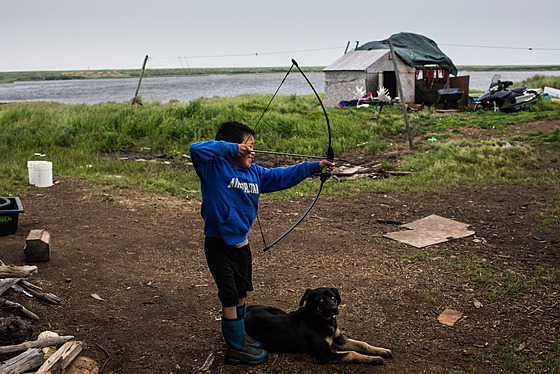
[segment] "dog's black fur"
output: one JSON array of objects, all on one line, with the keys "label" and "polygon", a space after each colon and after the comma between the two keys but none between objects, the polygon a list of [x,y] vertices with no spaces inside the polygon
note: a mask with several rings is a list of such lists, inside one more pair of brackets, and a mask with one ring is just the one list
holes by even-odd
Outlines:
[{"label": "dog's black fur", "polygon": [[337,289],[324,287],[311,290],[307,288],[300,302],[300,308],[294,312],[288,313],[276,308],[267,306],[248,306],[245,320],[246,332],[252,337],[262,343],[263,347],[271,352],[284,353],[302,353],[311,354],[317,363],[321,364],[332,363],[358,363],[383,364],[383,357],[392,357],[391,351],[383,348],[374,347],[364,342],[350,339],[342,335],[337,325],[336,317],[339,313],[338,307],[342,301]]}]

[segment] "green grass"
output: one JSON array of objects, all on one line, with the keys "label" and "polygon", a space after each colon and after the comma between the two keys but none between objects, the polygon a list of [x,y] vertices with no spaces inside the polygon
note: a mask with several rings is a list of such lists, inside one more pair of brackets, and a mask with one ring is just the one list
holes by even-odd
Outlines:
[{"label": "green grass", "polygon": [[[53,164],[54,176],[86,178],[97,183],[119,186],[138,186],[149,193],[168,193],[180,195],[199,188],[199,182],[188,160],[188,147],[193,142],[213,138],[218,124],[234,119],[254,126],[271,97],[267,95],[248,95],[232,98],[198,99],[190,102],[150,103],[135,108],[127,103],[112,103],[71,105],[44,102],[0,104],[0,194],[15,194],[26,187],[26,162],[37,152],[44,153]],[[541,99],[531,110],[508,114],[481,111],[442,114],[428,108],[409,116],[412,132],[415,137],[415,149],[409,150],[405,123],[399,107],[386,107],[379,121],[368,120],[369,108],[350,109],[330,108],[328,112],[332,128],[332,143],[337,155],[342,157],[365,154],[368,160],[380,159],[386,167],[414,172],[406,178],[370,179],[339,182],[332,179],[325,185],[325,193],[343,195],[351,193],[373,191],[439,191],[442,186],[453,187],[486,184],[559,184],[560,178],[558,171],[559,129],[550,134],[525,134],[510,140],[512,147],[506,147],[499,137],[517,123],[560,120],[560,104]],[[327,142],[325,119],[314,95],[291,95],[277,97],[257,128],[256,149],[321,155]],[[293,197],[314,194],[318,186],[318,180],[309,180],[293,188],[270,197]],[[118,159],[118,155],[132,153],[159,156],[154,163],[124,162]],[[553,227],[559,224],[554,219],[560,202],[558,198],[548,207],[547,224]],[[469,132],[488,132],[498,139],[489,141],[469,139]],[[390,160],[384,157],[398,148],[400,157]],[[426,141],[430,136],[439,139],[433,143]],[[266,160],[266,156],[258,155],[259,160]]]},{"label": "green grass", "polygon": [[516,298],[530,290],[545,290],[549,288],[560,289],[560,270],[551,268],[547,269],[541,267],[535,270],[525,269],[529,276],[521,276],[517,273],[506,269],[501,269],[491,264],[487,263],[485,259],[477,257],[467,257],[459,255],[455,255],[451,256],[447,255],[444,261],[444,268],[452,271],[462,277],[466,279],[479,295],[492,302],[501,301],[507,298]]},{"label": "green grass", "polygon": [[442,248],[435,251],[410,251],[409,247],[395,243],[394,251],[401,256],[404,262],[415,261],[437,264],[437,271],[443,270],[446,274],[450,272],[463,279],[462,283],[468,284],[480,298],[492,302],[502,302],[506,299],[514,299],[530,291],[537,291],[548,292],[555,289],[560,289],[560,269],[552,267],[548,268],[541,267],[534,269],[523,264],[512,264],[522,271],[516,273],[508,268],[489,263],[484,257],[471,255],[467,256],[455,253],[452,249]]},{"label": "green grass", "polygon": [[560,70],[560,65],[460,65],[457,66],[458,70],[472,71],[547,71]]},{"label": "green grass", "polygon": [[[543,357],[540,347],[531,346],[523,348],[522,342],[510,341],[507,345],[494,347],[491,353],[483,353],[473,354],[473,358],[483,366],[485,361],[499,361],[503,363],[503,373],[512,374],[524,374],[528,373],[535,374],[560,374],[560,341],[556,340],[553,344],[552,351]],[[476,366],[470,371],[464,371],[460,373],[477,373]]]},{"label": "green grass", "polygon": [[[547,268],[541,267],[534,269],[529,264],[509,264],[505,266],[488,262],[483,257],[457,254],[451,249],[445,247],[432,251],[419,250],[413,251],[399,243],[394,243],[393,249],[406,265],[411,262],[424,262],[429,264],[428,268],[423,266],[424,272],[428,272],[430,268],[435,272],[434,276],[439,279],[438,273],[442,272],[446,276],[450,275],[458,278],[457,284],[462,284],[466,287],[473,289],[474,295],[485,304],[498,302],[505,303],[538,293],[545,296],[554,304],[554,294],[560,289],[560,269],[553,267]],[[461,374],[484,372],[488,371],[488,362],[492,362],[494,367],[500,367],[504,373],[518,374],[525,373],[541,374],[550,373],[560,374],[560,340],[555,340],[550,348],[547,342],[535,342],[531,343],[510,341],[503,345],[493,345],[479,351],[465,350],[465,354],[470,356],[472,364],[462,368],[450,371],[448,373]],[[513,265],[518,269],[514,272],[508,269]]]},{"label": "green grass", "polygon": [[556,88],[560,88],[560,77],[556,76],[551,76],[538,74],[520,83],[526,85],[531,88],[536,88],[534,87],[541,88],[547,87]]}]

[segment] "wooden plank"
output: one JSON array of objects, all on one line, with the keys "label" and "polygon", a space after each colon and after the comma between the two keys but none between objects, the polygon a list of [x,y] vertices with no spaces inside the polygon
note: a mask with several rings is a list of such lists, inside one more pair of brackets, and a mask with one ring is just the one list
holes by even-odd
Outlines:
[{"label": "wooden plank", "polygon": [[82,350],[84,344],[80,341],[70,341],[63,344],[61,348],[56,351],[53,355],[49,357],[39,369],[35,374],[52,374],[61,372],[72,363],[72,362],[79,354]]},{"label": "wooden plank", "polygon": [[457,77],[450,77],[450,88],[460,88],[463,92],[461,98],[458,102],[458,107],[463,108],[468,106],[469,94],[470,76],[461,76]]},{"label": "wooden plank", "polygon": [[[99,374],[99,368],[96,361],[86,356],[78,355],[72,362],[71,364],[64,369],[63,374]],[[57,351],[56,347],[49,347],[43,349],[45,361]]]}]

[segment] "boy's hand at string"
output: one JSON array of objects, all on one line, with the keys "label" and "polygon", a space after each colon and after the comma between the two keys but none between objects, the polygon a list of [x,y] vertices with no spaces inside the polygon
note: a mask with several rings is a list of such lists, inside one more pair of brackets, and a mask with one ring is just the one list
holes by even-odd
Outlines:
[{"label": "boy's hand at string", "polygon": [[253,151],[253,144],[241,143],[239,145],[238,143],[239,148],[238,152],[238,156],[242,157],[251,154]]}]

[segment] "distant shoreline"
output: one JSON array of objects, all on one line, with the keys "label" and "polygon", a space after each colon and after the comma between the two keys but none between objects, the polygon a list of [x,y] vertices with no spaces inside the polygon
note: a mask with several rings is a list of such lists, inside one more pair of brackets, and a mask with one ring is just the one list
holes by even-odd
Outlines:
[{"label": "distant shoreline", "polygon": [[[142,69],[90,69],[88,70],[37,71],[0,72],[0,83],[8,83],[30,81],[69,80],[76,79],[106,79],[139,78]],[[213,75],[258,74],[264,74],[285,73],[288,67],[240,67],[238,68],[172,68],[150,69],[145,70],[144,77],[167,77],[190,76]],[[458,65],[457,68],[462,71],[560,71],[560,65]],[[305,72],[316,73],[321,73],[325,66],[311,66],[302,68]]]}]

